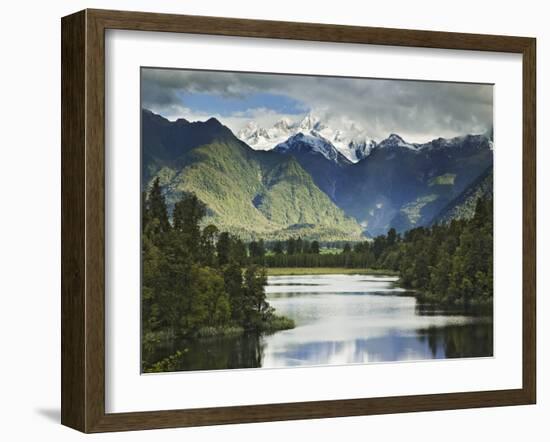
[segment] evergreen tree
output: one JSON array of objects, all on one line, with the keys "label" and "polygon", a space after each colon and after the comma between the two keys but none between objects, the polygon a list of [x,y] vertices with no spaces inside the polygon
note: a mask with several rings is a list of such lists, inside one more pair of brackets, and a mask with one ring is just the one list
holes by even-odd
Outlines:
[{"label": "evergreen tree", "polygon": [[241,267],[245,265],[247,260],[247,249],[245,243],[240,239],[231,237],[230,248],[230,259],[241,266]]},{"label": "evergreen tree", "polygon": [[387,247],[391,247],[396,244],[397,240],[397,234],[396,229],[392,227],[388,232],[386,242]]},{"label": "evergreen tree", "polygon": [[267,283],[267,276],[265,268],[254,265],[250,265],[245,271],[244,282],[246,297],[247,300],[245,309],[245,320],[250,326],[258,328],[261,327],[261,322],[265,320],[267,316],[270,312],[269,305],[266,300],[265,287]]},{"label": "evergreen tree", "polygon": [[294,238],[289,238],[286,242],[286,251],[287,255],[294,255],[296,252],[296,242]]},{"label": "evergreen tree", "polygon": [[225,267],[223,274],[225,289],[228,295],[231,308],[231,313],[232,319],[238,323],[243,323],[246,313],[245,296],[243,288],[243,280],[241,268],[237,263],[231,263]]},{"label": "evergreen tree", "polygon": [[155,219],[158,220],[157,229],[157,233],[163,233],[169,231],[170,227],[168,219],[168,214],[165,201],[165,198],[162,192],[158,176],[154,181],[149,193],[149,197],[147,201],[145,213],[146,213],[146,221],[149,222]]},{"label": "evergreen tree", "polygon": [[203,229],[201,236],[201,261],[204,265],[212,267],[216,265],[216,244],[217,238],[219,231],[215,225],[210,224]]},{"label": "evergreen tree", "polygon": [[319,242],[315,240],[311,244],[310,253],[314,254],[318,254],[320,253],[320,249]]},{"label": "evergreen tree", "polygon": [[184,235],[190,252],[198,256],[201,239],[200,222],[206,214],[206,206],[197,198],[195,194],[185,194],[175,205],[173,215],[174,229]]},{"label": "evergreen tree", "polygon": [[386,246],[386,238],[382,235],[375,238],[372,248],[374,255],[375,259],[377,259],[380,257]]},{"label": "evergreen tree", "polygon": [[189,281],[188,296],[188,306],[189,310],[186,315],[182,317],[183,327],[187,330],[195,333],[203,327],[213,327],[223,325],[230,319],[230,303],[227,294],[224,289],[224,281],[222,277],[211,268],[194,265],[191,269]]},{"label": "evergreen tree", "polygon": [[228,232],[222,232],[219,236],[218,241],[216,246],[217,252],[218,263],[221,267],[229,263],[231,252],[231,240]]},{"label": "evergreen tree", "polygon": [[273,248],[273,251],[275,255],[282,255],[284,252],[284,247],[282,242],[280,241],[276,241]]},{"label": "evergreen tree", "polygon": [[264,257],[265,253],[265,247],[263,239],[258,240],[260,241],[251,241],[249,244],[249,255],[254,258],[260,258]]},{"label": "evergreen tree", "polygon": [[303,241],[301,237],[298,237],[295,242],[295,249],[294,253],[296,254],[300,254],[303,253]]}]

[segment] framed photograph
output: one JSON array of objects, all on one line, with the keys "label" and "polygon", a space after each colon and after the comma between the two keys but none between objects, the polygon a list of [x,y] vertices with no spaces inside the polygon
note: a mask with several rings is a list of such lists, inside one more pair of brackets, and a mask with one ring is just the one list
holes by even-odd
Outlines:
[{"label": "framed photograph", "polygon": [[84,432],[97,432],[530,404],[536,401],[535,292],[536,163],[535,38],[95,10],[87,10],[62,18],[62,423]]}]

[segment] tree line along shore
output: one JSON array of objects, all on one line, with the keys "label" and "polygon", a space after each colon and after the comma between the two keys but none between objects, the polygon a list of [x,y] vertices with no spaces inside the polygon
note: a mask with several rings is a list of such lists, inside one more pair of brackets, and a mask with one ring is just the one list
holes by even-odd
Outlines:
[{"label": "tree line along shore", "polygon": [[185,194],[175,203],[171,217],[158,179],[142,197],[142,343],[144,371],[163,371],[165,361],[151,361],[156,345],[167,339],[192,339],[240,333],[265,333],[295,327],[293,319],[278,316],[267,300],[265,290],[268,275],[351,273],[398,275],[400,286],[414,290],[421,302],[472,312],[492,307],[492,269],[493,263],[492,200],[479,198],[474,217],[469,220],[454,220],[447,224],[416,228],[400,234],[391,228],[386,235],[354,243],[345,243],[329,250],[317,241],[309,241],[298,238],[267,242],[260,239],[246,243],[239,238],[212,225],[201,225],[207,213],[206,207],[193,193]]}]

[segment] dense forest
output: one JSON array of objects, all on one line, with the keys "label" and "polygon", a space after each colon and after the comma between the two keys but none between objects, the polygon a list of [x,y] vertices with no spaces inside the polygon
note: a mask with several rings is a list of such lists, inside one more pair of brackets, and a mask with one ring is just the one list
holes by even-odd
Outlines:
[{"label": "dense forest", "polygon": [[418,298],[423,302],[454,307],[466,311],[473,311],[480,308],[484,309],[492,305],[493,277],[493,204],[491,198],[478,198],[474,216],[468,220],[454,220],[449,223],[412,229],[400,235],[392,227],[386,235],[380,235],[373,239],[353,244],[345,244],[340,253],[321,253],[319,243],[306,241],[299,238],[275,243],[268,249],[262,241],[254,241],[249,244],[251,262],[269,267],[329,267],[362,268],[391,270],[399,273],[401,286],[416,290]]},{"label": "dense forest", "polygon": [[206,206],[193,194],[185,194],[175,205],[170,219],[158,178],[147,195],[143,194],[142,209],[142,323],[143,371],[164,371],[166,361],[161,361],[155,365],[149,362],[157,344],[163,340],[170,339],[194,338],[248,332],[260,333],[295,327],[293,321],[287,318],[276,316],[266,299],[265,288],[267,279],[265,267],[248,262],[246,244],[226,232],[220,232],[212,225],[201,228],[200,224],[206,213]]},{"label": "dense forest", "polygon": [[286,267],[337,267],[391,271],[399,273],[401,286],[415,291],[417,298],[424,304],[449,307],[466,312],[487,311],[492,305],[493,278],[493,222],[492,198],[478,198],[474,216],[468,220],[455,220],[445,224],[416,228],[399,235],[393,227],[384,235],[360,242],[344,243],[339,249],[299,238],[270,242],[259,240],[247,243],[213,225],[202,225],[208,209],[193,193],[186,193],[175,203],[170,217],[161,186],[156,178],[148,194],[143,193],[142,236],[142,317],[143,371],[166,371],[169,360],[155,361],[151,356],[158,344],[164,340],[193,339],[234,334],[271,332],[294,327],[293,320],[276,315],[266,299],[267,268]]}]

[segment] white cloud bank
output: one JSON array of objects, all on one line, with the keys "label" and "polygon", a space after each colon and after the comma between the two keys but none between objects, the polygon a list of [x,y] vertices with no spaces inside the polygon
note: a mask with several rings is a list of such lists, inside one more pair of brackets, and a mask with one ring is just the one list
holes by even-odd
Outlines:
[{"label": "white cloud bank", "polygon": [[216,117],[237,133],[248,121],[253,120],[263,127],[269,127],[285,116],[294,122],[304,116],[283,114],[265,107],[247,109],[229,114],[214,113],[206,115],[187,106],[181,97],[182,93],[205,93],[216,94],[222,97],[245,97],[250,94],[264,93],[287,96],[303,104],[304,108],[314,112],[332,127],[347,126],[353,122],[373,138],[380,140],[392,133],[398,133],[410,142],[425,142],[438,137],[451,137],[471,133],[483,133],[491,129],[493,118],[493,85],[399,80],[371,79],[226,72],[159,69],[146,68],[142,72],[142,106],[162,115],[169,119],[184,118],[192,121]]}]

